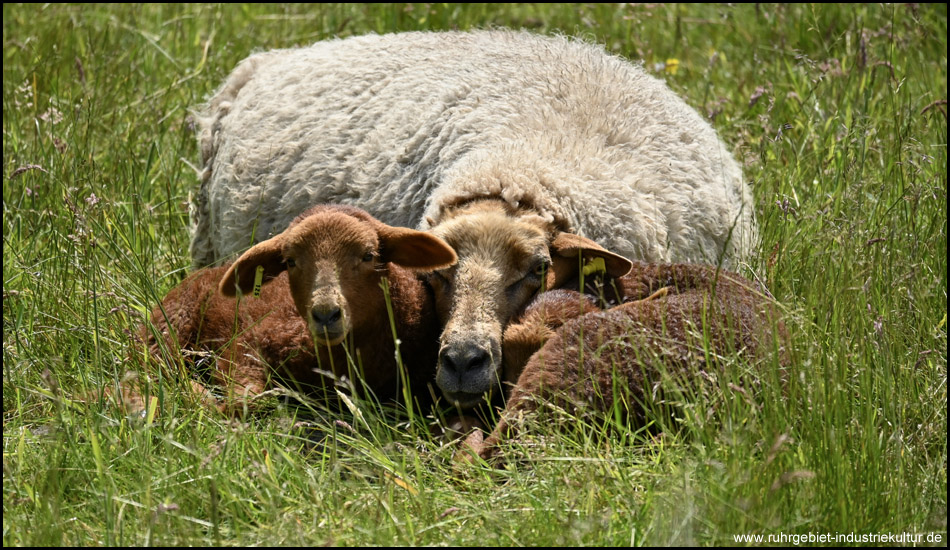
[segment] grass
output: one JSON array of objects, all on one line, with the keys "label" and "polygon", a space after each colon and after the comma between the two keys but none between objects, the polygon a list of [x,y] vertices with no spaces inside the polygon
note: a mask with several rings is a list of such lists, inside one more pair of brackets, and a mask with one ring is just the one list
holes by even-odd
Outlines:
[{"label": "grass", "polygon": [[[939,5],[328,4],[314,5],[3,5],[3,545],[524,545],[733,544],[733,535],[924,533],[923,543],[947,544],[947,236],[946,7]],[[452,449],[412,427],[387,424],[372,407],[335,413],[315,426],[330,434],[317,445],[284,409],[246,423],[231,423],[184,399],[175,379],[156,383],[154,416],[128,418],[94,397],[140,365],[143,348],[133,337],[149,309],[184,276],[188,263],[187,205],[197,154],[189,114],[249,52],[371,32],[484,27],[497,25],[582,36],[646,65],[710,119],[743,163],[756,197],[762,252],[744,271],[764,282],[789,311],[795,347],[792,382],[785,392],[770,383],[751,402],[729,390],[700,399],[682,414],[683,430],[654,441],[590,440],[581,433],[538,433],[510,449],[524,460],[498,472],[452,467]]]}]

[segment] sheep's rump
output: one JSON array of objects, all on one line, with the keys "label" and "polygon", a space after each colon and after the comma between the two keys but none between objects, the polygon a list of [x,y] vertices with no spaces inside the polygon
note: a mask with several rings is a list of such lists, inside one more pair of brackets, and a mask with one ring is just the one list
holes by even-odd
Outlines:
[{"label": "sheep's rump", "polygon": [[568,231],[579,233],[624,256],[647,261],[717,261],[724,255],[729,266],[749,253],[756,239],[751,196],[737,163],[708,123],[658,79],[600,47],[572,39],[503,31],[371,35],[316,43],[309,47],[258,53],[242,61],[198,116],[202,163],[201,186],[192,206],[192,256],[195,267],[220,262],[279,232],[307,206],[327,202],[359,206],[387,224],[427,229],[447,207],[481,196],[499,196],[513,204],[533,207]]}]

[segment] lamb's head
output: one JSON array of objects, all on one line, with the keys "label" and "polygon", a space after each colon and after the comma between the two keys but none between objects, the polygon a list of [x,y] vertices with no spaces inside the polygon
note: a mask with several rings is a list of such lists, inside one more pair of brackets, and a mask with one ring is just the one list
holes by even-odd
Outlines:
[{"label": "lamb's head", "polygon": [[443,326],[436,382],[448,400],[462,408],[472,407],[485,399],[499,384],[502,365],[502,334],[509,321],[544,287],[553,288],[576,273],[580,260],[602,257],[607,274],[618,278],[630,270],[630,261],[605,250],[587,239],[558,231],[554,224],[530,210],[514,208],[500,200],[481,200],[462,205],[445,213],[431,231],[452,246],[458,255],[458,264],[434,272],[430,277],[435,293],[437,309]]},{"label": "lamb's head", "polygon": [[255,285],[274,278],[287,269],[290,289],[297,311],[306,322],[316,342],[328,346],[339,344],[351,330],[386,318],[384,296],[380,283],[389,263],[421,271],[450,267],[457,260],[454,251],[438,237],[416,230],[387,226],[360,209],[340,206],[315,206],[296,218],[284,232],[251,248],[235,261],[219,283],[221,294],[232,296],[239,290],[249,294]]}]

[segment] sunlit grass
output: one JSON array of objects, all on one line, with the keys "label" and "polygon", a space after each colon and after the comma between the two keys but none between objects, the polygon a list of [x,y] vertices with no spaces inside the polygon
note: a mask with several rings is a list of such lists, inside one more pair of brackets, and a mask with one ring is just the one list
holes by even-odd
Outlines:
[{"label": "sunlit grass", "polygon": [[[946,6],[927,5],[734,5],[535,4],[105,5],[3,5],[3,259],[4,545],[247,545],[382,544],[522,545],[731,544],[733,534],[934,532],[946,539],[947,390],[946,383],[947,240]],[[396,425],[367,402],[357,402],[364,421],[346,407],[298,417],[284,406],[244,423],[232,423],[191,402],[178,379],[156,380],[154,416],[127,415],[100,402],[101,393],[142,368],[143,345],[134,338],[148,311],[184,276],[188,265],[188,196],[197,186],[195,141],[189,113],[252,51],[306,44],[325,38],[395,30],[484,28],[498,25],[585,37],[646,66],[710,119],[741,161],[756,196],[762,253],[743,273],[764,283],[787,310],[794,349],[788,384],[769,376],[751,401],[727,388],[699,398],[683,411],[681,427],[661,437],[612,429],[604,439],[581,432],[537,431],[509,446],[510,463],[500,471],[452,464],[453,447],[425,434],[426,418]]]}]

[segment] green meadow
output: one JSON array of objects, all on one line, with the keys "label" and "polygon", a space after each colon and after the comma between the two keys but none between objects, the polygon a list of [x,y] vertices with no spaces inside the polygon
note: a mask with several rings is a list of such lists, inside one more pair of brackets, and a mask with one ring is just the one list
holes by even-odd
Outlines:
[{"label": "green meadow", "polygon": [[[296,4],[246,5],[162,4],[3,4],[3,546],[188,545],[552,545],[912,544],[947,545],[947,7],[933,4],[715,5],[609,4]],[[573,431],[539,430],[505,448],[512,458],[500,468],[454,464],[456,446],[428,433],[429,419],[398,417],[365,401],[305,413],[276,401],[271,412],[235,422],[193,402],[183,377],[153,379],[154,397],[145,414],[127,414],[101,397],[129,376],[145,376],[144,344],[135,337],[148,314],[189,269],[188,203],[197,186],[198,155],[191,112],[203,103],[238,62],[251,53],[362,33],[506,27],[582,37],[645,66],[709,119],[740,160],[754,192],[761,239],[758,255],[739,271],[767,287],[785,311],[793,348],[786,378],[768,372],[748,391],[727,381],[682,403],[673,425],[647,431],[592,425]]]}]

